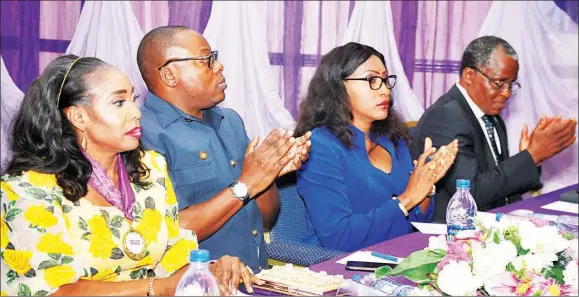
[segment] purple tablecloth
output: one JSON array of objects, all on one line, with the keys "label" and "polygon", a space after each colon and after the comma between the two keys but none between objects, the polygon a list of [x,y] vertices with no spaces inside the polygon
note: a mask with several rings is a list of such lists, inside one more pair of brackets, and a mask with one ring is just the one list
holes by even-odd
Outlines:
[{"label": "purple tablecloth", "polygon": [[[426,235],[416,231],[415,233],[409,234],[362,249],[364,251],[374,251],[399,257],[406,257],[413,252],[423,249],[428,246],[428,238],[432,235]],[[540,208],[542,206],[559,200],[559,195],[573,189],[577,190],[578,184],[533,198],[528,199],[490,211],[494,213],[500,212],[507,213],[517,209],[525,209],[540,213],[557,215],[570,214],[564,212],[554,211]],[[329,274],[342,274],[346,278],[350,278],[356,274],[362,274],[365,272],[346,270],[344,265],[335,263],[342,257],[338,257],[315,265],[310,266],[310,269],[317,271],[325,271]],[[402,283],[411,284],[411,282],[402,277],[394,278]]]}]

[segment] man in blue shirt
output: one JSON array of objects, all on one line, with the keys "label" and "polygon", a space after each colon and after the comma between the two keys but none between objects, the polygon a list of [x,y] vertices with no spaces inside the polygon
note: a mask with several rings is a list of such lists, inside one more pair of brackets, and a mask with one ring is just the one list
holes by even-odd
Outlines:
[{"label": "man in blue shirt", "polygon": [[255,272],[267,267],[263,229],[274,221],[279,209],[279,193],[273,182],[276,177],[297,169],[306,158],[310,146],[309,135],[296,139],[290,136],[293,132],[275,129],[258,147],[259,138],[249,141],[242,119],[235,111],[215,106],[224,100],[226,84],[222,73],[223,65],[217,61],[217,51],[213,51],[202,35],[186,27],[169,26],[154,29],[143,38],[138,49],[137,60],[142,76],[150,92],[142,109],[142,143],[148,149],[155,149],[167,159],[169,172],[178,200],[181,227],[195,231],[201,242],[199,247],[210,250],[213,258],[228,255],[237,256]]}]

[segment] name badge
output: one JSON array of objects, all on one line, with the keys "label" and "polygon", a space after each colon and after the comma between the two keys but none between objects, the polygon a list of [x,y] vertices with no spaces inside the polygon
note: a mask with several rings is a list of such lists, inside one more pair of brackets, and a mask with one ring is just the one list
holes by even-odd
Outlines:
[{"label": "name badge", "polygon": [[144,237],[139,231],[135,230],[131,227],[129,231],[123,235],[123,248],[127,256],[133,260],[137,261],[143,259],[147,252],[147,245]]}]

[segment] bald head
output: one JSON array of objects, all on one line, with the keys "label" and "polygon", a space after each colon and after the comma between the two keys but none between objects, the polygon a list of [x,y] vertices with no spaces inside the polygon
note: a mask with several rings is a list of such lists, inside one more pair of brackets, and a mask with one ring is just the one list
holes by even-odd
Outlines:
[{"label": "bald head", "polygon": [[166,61],[168,49],[177,46],[175,36],[182,31],[191,31],[198,34],[198,33],[184,26],[164,26],[153,29],[145,35],[139,45],[137,53],[137,61],[139,69],[144,81],[150,89],[153,82],[152,79],[156,74],[157,68],[161,66]]}]

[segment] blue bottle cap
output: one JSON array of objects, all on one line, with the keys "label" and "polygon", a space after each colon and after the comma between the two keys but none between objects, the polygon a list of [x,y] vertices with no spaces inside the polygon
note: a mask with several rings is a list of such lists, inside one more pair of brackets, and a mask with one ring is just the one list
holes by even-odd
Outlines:
[{"label": "blue bottle cap", "polygon": [[498,223],[502,218],[503,216],[503,213],[497,213],[495,218]]},{"label": "blue bottle cap", "polygon": [[200,249],[198,250],[194,250],[190,251],[190,262],[208,262],[210,258],[210,252],[207,250]]},{"label": "blue bottle cap", "polygon": [[466,179],[457,179],[456,182],[456,187],[459,188],[470,188],[470,180]]}]

